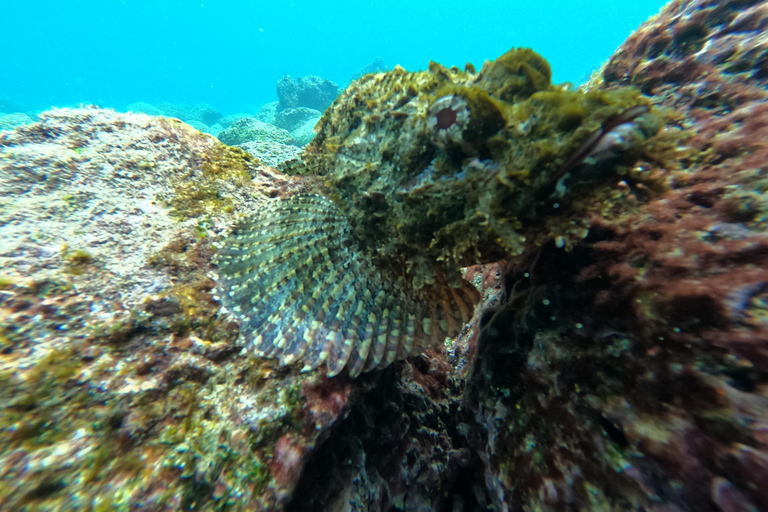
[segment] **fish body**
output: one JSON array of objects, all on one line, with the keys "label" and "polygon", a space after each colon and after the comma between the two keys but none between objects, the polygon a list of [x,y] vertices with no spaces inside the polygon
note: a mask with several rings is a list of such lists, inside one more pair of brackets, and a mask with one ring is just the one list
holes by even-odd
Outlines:
[{"label": "fish body", "polygon": [[617,165],[631,165],[661,126],[644,97],[632,90],[586,93],[552,85],[549,64],[530,49],[514,49],[492,62],[486,62],[479,73],[430,63],[428,71],[407,72],[401,68],[360,78],[341,94],[320,120],[317,135],[298,169],[316,183],[317,193],[273,201],[253,216],[242,220],[217,247],[217,292],[224,306],[238,318],[245,341],[261,356],[279,358],[284,365],[303,360],[305,370],[327,364],[329,376],[347,368],[351,377],[385,366],[456,336],[472,315],[480,293],[461,277],[460,268],[519,254],[525,249],[527,231],[548,221],[562,202],[613,174]]}]

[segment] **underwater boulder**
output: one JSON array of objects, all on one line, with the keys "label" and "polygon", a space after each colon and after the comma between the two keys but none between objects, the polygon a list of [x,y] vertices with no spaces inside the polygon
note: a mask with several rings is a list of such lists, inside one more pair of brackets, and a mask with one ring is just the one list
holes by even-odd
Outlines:
[{"label": "underwater boulder", "polygon": [[298,157],[302,150],[296,145],[292,145],[271,141],[261,141],[257,140],[241,144],[239,147],[248,152],[269,166],[275,168],[284,163],[292,160]]},{"label": "underwater boulder", "polygon": [[276,116],[273,124],[290,132],[307,121],[314,119],[316,123],[322,115],[322,112],[317,110],[305,107],[282,109]]},{"label": "underwater boulder", "polygon": [[0,130],[7,130],[11,129],[28,124],[32,124],[35,120],[28,115],[24,113],[13,113],[9,114],[0,114]]},{"label": "underwater boulder", "polygon": [[125,109],[126,112],[131,112],[142,113],[154,116],[161,116],[165,115],[162,109],[151,104],[144,102],[136,102],[126,106]]},{"label": "underwater boulder", "polygon": [[276,117],[278,110],[279,102],[272,102],[270,103],[264,104],[254,116],[258,120],[272,124],[275,124]]},{"label": "underwater boulder", "polygon": [[293,144],[299,147],[302,147],[308,144],[314,139],[315,135],[314,129],[322,115],[322,112],[305,107],[300,107],[293,109],[286,109],[279,112],[276,117],[274,124],[279,127],[288,130],[293,138]]},{"label": "underwater boulder", "polygon": [[277,93],[279,100],[277,112],[290,108],[306,107],[320,111],[324,111],[333,101],[339,95],[339,90],[338,85],[331,81],[320,77],[311,75],[302,77],[295,79],[289,75],[285,75],[277,82]]},{"label": "underwater boulder", "polygon": [[200,104],[192,106],[178,105],[166,102],[158,103],[157,107],[162,111],[165,116],[177,118],[185,122],[195,122],[210,125],[218,121],[223,115],[214,107],[207,104]]},{"label": "underwater boulder", "polygon": [[235,121],[227,128],[220,133],[218,137],[223,143],[233,146],[252,141],[272,141],[287,144],[291,144],[293,140],[289,132],[268,123],[263,122],[251,117],[245,117]]}]

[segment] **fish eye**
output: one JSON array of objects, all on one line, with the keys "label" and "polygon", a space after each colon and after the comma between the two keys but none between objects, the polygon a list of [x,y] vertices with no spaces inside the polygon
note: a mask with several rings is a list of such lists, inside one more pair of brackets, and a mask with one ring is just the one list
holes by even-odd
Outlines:
[{"label": "fish eye", "polygon": [[440,147],[444,147],[450,143],[459,143],[463,140],[462,134],[469,124],[470,116],[470,112],[466,100],[460,96],[452,94],[441,97],[434,101],[429,110],[428,115],[428,126],[431,132],[433,142]]}]

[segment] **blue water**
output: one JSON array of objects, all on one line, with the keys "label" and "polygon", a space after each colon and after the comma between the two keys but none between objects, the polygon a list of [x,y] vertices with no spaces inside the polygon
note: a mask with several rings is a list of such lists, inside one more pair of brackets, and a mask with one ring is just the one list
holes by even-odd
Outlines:
[{"label": "blue water", "polygon": [[493,59],[513,46],[531,46],[551,62],[556,82],[579,82],[600,65],[642,21],[659,11],[664,0],[516,1],[401,0],[349,1],[274,0],[269,2],[238,0],[43,0],[38,2],[2,0],[2,50],[0,54],[0,99],[11,100],[33,109],[87,102],[119,108],[137,101],[185,104],[210,103],[225,113],[257,110],[260,105],[276,100],[275,83],[285,73],[296,76],[319,75],[343,86],[351,76],[378,56],[390,67],[399,64],[409,70],[425,69],[430,59],[449,66],[471,62],[479,68],[484,60]]}]

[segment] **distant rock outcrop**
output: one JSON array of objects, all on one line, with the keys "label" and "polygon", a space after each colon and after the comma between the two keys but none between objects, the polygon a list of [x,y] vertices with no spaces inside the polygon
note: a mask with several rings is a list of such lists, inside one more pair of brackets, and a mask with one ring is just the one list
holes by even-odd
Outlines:
[{"label": "distant rock outcrop", "polygon": [[169,103],[161,103],[156,106],[162,111],[165,116],[178,118],[185,122],[189,123],[195,121],[209,126],[215,124],[223,115],[214,107],[207,104],[200,104],[193,106],[176,105]]},{"label": "distant rock outcrop", "polygon": [[329,80],[316,76],[306,76],[295,79],[289,75],[285,75],[277,82],[277,94],[279,99],[278,112],[289,108],[307,107],[318,110],[323,111],[328,107],[339,94],[339,88],[337,84]]},{"label": "distant rock outcrop", "polygon": [[291,144],[293,139],[289,132],[285,130],[251,117],[245,117],[235,121],[226,129],[221,132],[218,137],[221,142],[233,146],[252,141],[271,141],[286,144]]},{"label": "distant rock outcrop", "polygon": [[31,117],[26,114],[22,113],[4,114],[0,113],[0,130],[11,129],[20,126],[33,123],[35,121]]},{"label": "distant rock outcrop", "polygon": [[300,147],[304,146],[313,140],[315,135],[314,129],[323,114],[319,110],[303,107],[299,107],[294,109],[285,109],[277,114],[274,124],[279,127],[289,131],[294,140],[293,144]]}]

